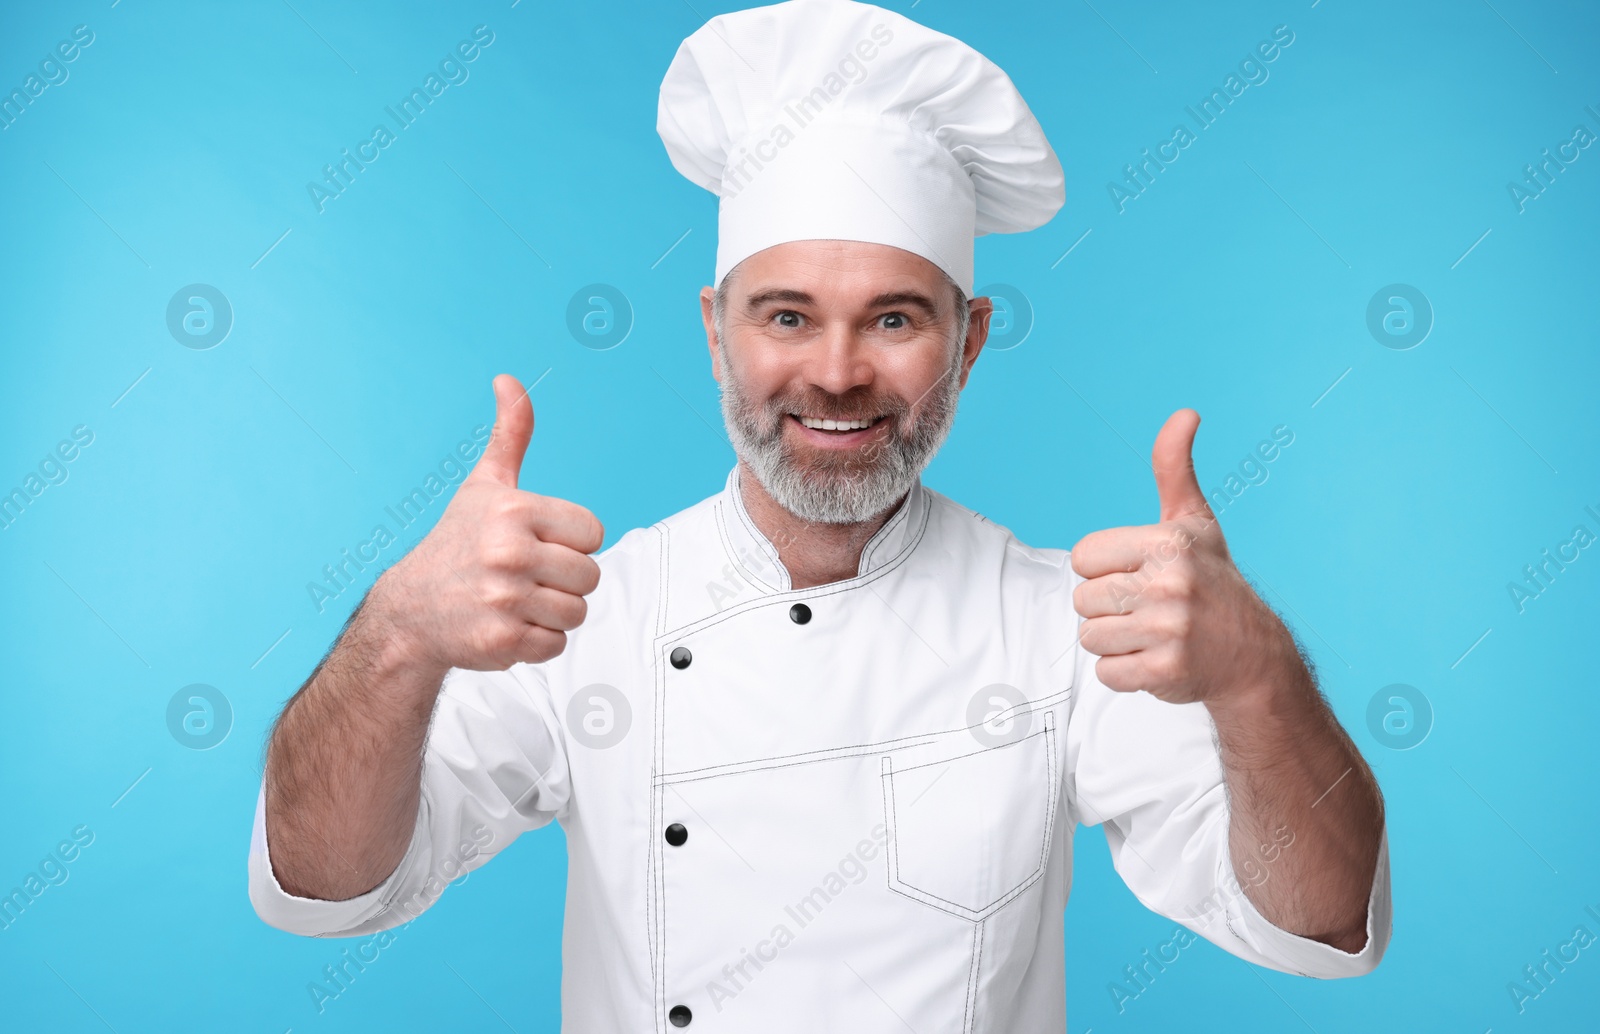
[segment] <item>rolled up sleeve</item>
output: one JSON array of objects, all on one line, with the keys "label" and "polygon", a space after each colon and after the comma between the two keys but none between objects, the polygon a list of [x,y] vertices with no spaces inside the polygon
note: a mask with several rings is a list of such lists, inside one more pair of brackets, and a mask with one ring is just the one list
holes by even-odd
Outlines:
[{"label": "rolled up sleeve", "polygon": [[433,905],[449,884],[478,868],[522,834],[563,816],[571,794],[563,729],[552,707],[546,673],[542,666],[520,664],[500,673],[451,669],[443,683],[426,742],[419,809],[411,840],[397,868],[377,887],[352,899],[331,901],[298,897],[285,891],[274,876],[266,831],[264,786],[259,790],[248,865],[250,899],[260,919],[277,928],[304,936],[359,937],[401,925]]},{"label": "rolled up sleeve", "polygon": [[1359,952],[1349,953],[1330,945],[1283,930],[1262,916],[1238,885],[1227,850],[1227,840],[1223,838],[1223,858],[1218,880],[1219,888],[1233,887],[1221,924],[1231,937],[1247,946],[1251,954],[1229,948],[1235,954],[1282,971],[1318,978],[1334,978],[1364,975],[1377,966],[1388,944],[1392,930],[1388,845],[1386,829],[1380,842],[1377,866],[1368,900],[1366,920],[1367,941]]},{"label": "rolled up sleeve", "polygon": [[[1368,903],[1365,946],[1356,954],[1286,931],[1261,916],[1237,880],[1230,851],[1230,814],[1221,759],[1210,714],[1202,703],[1173,705],[1145,693],[1118,693],[1102,685],[1095,673],[1095,656],[1078,646],[1074,699],[1066,737],[1068,794],[1077,819],[1087,825],[1103,824],[1116,871],[1142,903],[1244,960],[1284,972],[1319,978],[1358,976],[1376,967],[1390,939],[1392,920],[1387,833],[1383,834]],[[1271,863],[1261,866],[1271,879]]]}]

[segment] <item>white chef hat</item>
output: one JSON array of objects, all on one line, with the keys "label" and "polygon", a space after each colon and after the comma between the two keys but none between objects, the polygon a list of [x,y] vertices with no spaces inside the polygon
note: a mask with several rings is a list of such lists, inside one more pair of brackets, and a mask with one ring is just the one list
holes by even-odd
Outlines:
[{"label": "white chef hat", "polygon": [[973,289],[973,238],[987,233],[1028,231],[1047,222],[1064,203],[1062,167],[1035,118],[1005,72],[966,44],[885,9],[851,0],[792,0],[714,17],[682,42],[661,84],[657,128],[674,165],[686,178],[720,196],[716,284],[744,257],[792,240],[837,239],[887,244],[920,255],[942,269],[971,296]]}]

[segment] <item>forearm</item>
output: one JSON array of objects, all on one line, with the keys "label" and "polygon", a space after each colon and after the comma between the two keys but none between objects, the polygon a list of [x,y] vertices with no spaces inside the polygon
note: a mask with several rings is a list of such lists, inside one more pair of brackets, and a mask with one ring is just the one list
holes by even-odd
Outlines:
[{"label": "forearm", "polygon": [[1369,768],[1322,698],[1297,654],[1286,670],[1294,674],[1268,686],[1243,687],[1224,702],[1207,702],[1217,729],[1231,813],[1230,853],[1241,887],[1260,913],[1280,928],[1355,953],[1365,945],[1367,908],[1384,826],[1382,797]]},{"label": "forearm", "polygon": [[329,655],[283,711],[269,742],[265,774],[266,827],[274,875],[284,890],[295,896],[342,901],[370,890],[388,878],[403,857],[414,830],[419,802],[423,754],[431,715],[446,669],[414,657],[388,624],[375,599],[383,579],[357,610]]}]

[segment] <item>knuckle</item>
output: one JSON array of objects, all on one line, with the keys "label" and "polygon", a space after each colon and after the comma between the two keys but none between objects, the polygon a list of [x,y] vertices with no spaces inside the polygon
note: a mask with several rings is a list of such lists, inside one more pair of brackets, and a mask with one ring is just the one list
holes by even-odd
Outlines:
[{"label": "knuckle", "polygon": [[1125,664],[1117,663],[1121,658],[1101,657],[1095,664],[1096,677],[1101,684],[1115,691],[1127,691],[1138,688],[1131,681]]},{"label": "knuckle", "polygon": [[519,598],[519,593],[512,581],[505,578],[492,578],[487,581],[479,591],[484,602],[492,609],[496,611],[502,611],[510,607]]},{"label": "knuckle", "polygon": [[1130,658],[1127,666],[1118,676],[1120,680],[1117,688],[1128,691],[1148,690],[1155,682],[1151,661],[1141,653]]},{"label": "knuckle", "polygon": [[516,644],[513,637],[509,636],[504,628],[497,624],[480,627],[472,637],[471,642],[475,657],[485,659],[494,664],[501,664],[514,653]]},{"label": "knuckle", "polygon": [[496,571],[508,571],[517,567],[520,555],[520,551],[510,536],[497,536],[489,539],[483,544],[481,551],[481,561],[486,568]]},{"label": "knuckle", "polygon": [[1147,591],[1151,598],[1170,603],[1180,603],[1189,599],[1193,591],[1193,577],[1179,565],[1174,565],[1159,573],[1151,582]]},{"label": "knuckle", "polygon": [[491,516],[499,521],[506,522],[514,521],[520,518],[528,505],[517,491],[513,491],[497,492],[489,504],[489,511]]},{"label": "knuckle", "polygon": [[1176,535],[1164,536],[1151,545],[1150,553],[1162,564],[1170,564],[1176,561],[1187,546],[1181,536],[1181,528]]},{"label": "knuckle", "polygon": [[523,638],[514,628],[505,627],[496,634],[497,650],[502,656],[514,658],[519,654],[524,645]]},{"label": "knuckle", "polygon": [[605,531],[602,523],[592,513],[588,513],[587,542],[588,547],[584,552],[593,552],[599,549],[604,543]]},{"label": "knuckle", "polygon": [[1193,573],[1186,565],[1181,565],[1172,572],[1170,591],[1173,599],[1186,601],[1194,597],[1197,587],[1197,581]]},{"label": "knuckle", "polygon": [[587,614],[587,603],[581,598],[567,593],[550,590],[539,610],[539,624],[544,627],[565,632],[576,628],[581,625]]},{"label": "knuckle", "polygon": [[563,631],[539,628],[532,630],[527,645],[531,663],[541,663],[553,659],[563,653],[569,640]]},{"label": "knuckle", "polygon": [[1158,683],[1169,683],[1175,681],[1181,676],[1183,667],[1180,656],[1174,651],[1170,651],[1151,658],[1148,663],[1148,669],[1151,679]]},{"label": "knuckle", "polygon": [[593,592],[598,587],[601,571],[599,564],[586,555],[580,568],[580,583],[583,587],[581,595],[587,595]]},{"label": "knuckle", "polygon": [[566,547],[541,541],[535,549],[530,567],[535,579],[541,584],[548,584],[561,581],[561,575],[565,568]]},{"label": "knuckle", "polygon": [[529,519],[541,526],[550,518],[555,500],[545,496],[529,493],[523,493],[516,501],[518,505],[518,514],[525,519]]},{"label": "knuckle", "polygon": [[533,542],[528,554],[528,569],[534,576],[536,580],[541,580],[556,565],[559,548],[540,539]]}]

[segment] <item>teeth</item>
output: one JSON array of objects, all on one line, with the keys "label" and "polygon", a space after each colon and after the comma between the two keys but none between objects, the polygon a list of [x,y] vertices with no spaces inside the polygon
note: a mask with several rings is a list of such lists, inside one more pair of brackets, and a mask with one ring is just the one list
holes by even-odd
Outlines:
[{"label": "teeth", "polygon": [[875,423],[876,419],[838,420],[818,418],[803,415],[799,417],[803,425],[809,428],[827,430],[851,430],[868,428]]}]

